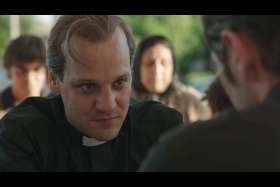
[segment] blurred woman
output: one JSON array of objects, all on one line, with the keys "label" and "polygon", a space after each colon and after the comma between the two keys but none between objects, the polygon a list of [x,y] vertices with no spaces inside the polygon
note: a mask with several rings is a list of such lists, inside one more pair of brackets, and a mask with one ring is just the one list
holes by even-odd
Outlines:
[{"label": "blurred woman", "polygon": [[133,68],[132,97],[139,101],[150,100],[155,100],[174,108],[183,114],[185,123],[189,123],[198,120],[205,120],[211,118],[211,111],[207,104],[201,101],[203,94],[191,87],[181,84],[176,77],[176,67],[174,50],[169,40],[163,36],[151,36],[141,41],[135,55]]}]

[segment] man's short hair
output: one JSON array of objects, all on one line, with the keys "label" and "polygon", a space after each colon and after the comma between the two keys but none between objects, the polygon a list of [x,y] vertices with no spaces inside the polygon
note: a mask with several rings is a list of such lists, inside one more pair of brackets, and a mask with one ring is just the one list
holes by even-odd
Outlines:
[{"label": "man's short hair", "polygon": [[91,42],[96,42],[105,41],[111,37],[117,27],[121,28],[124,33],[126,37],[130,53],[130,59],[131,63],[134,49],[134,43],[133,36],[129,28],[119,16],[109,15],[64,15],[59,17],[59,18],[55,25],[51,31],[48,41],[48,65],[50,69],[54,74],[57,77],[62,81],[63,81],[64,66],[66,62],[65,57],[65,49],[67,52],[73,59],[76,59],[73,53],[71,48],[70,41],[73,35],[77,35]]},{"label": "man's short hair", "polygon": [[230,108],[234,107],[233,106],[221,83],[219,78],[216,78],[210,85],[206,92],[206,96],[202,99],[204,100],[208,100],[208,102],[213,113],[214,112],[221,112],[226,109]]},{"label": "man's short hair", "polygon": [[223,45],[221,41],[221,32],[225,30],[229,30],[242,33],[246,35],[256,45],[257,49],[259,49],[263,66],[272,73],[276,75],[280,75],[280,15],[204,15],[203,18],[204,30],[206,39],[211,49],[215,51],[223,63],[227,61],[225,60],[226,52]]},{"label": "man's short hair", "polygon": [[31,35],[23,35],[11,41],[8,45],[4,54],[3,61],[4,59],[4,66],[7,70],[8,69],[12,66],[19,63],[29,63],[35,61],[33,60],[37,60],[43,63],[45,63],[46,59],[46,48],[44,43],[42,39],[39,37]]}]

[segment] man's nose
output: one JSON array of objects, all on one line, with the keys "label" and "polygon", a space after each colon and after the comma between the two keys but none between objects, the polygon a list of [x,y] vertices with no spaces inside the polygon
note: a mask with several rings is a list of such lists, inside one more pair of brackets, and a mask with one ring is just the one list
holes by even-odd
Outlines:
[{"label": "man's nose", "polygon": [[32,83],[35,77],[35,74],[32,72],[30,71],[26,73],[26,75],[27,81],[31,83],[31,81]]},{"label": "man's nose", "polygon": [[111,88],[105,88],[101,90],[100,94],[99,94],[97,99],[96,106],[97,110],[98,110],[105,113],[111,113],[114,109],[116,106],[116,97]]}]

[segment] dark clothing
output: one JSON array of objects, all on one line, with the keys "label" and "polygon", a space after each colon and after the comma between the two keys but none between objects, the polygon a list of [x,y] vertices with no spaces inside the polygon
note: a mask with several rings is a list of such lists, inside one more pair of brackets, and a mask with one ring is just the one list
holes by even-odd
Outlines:
[{"label": "dark clothing", "polygon": [[160,143],[156,145],[148,155],[141,167],[140,171],[280,171],[280,117],[279,113],[280,109],[280,87],[274,89],[271,95],[261,104],[240,112],[234,111],[227,111],[216,119],[204,122],[199,122],[195,125],[187,127],[183,126],[174,130],[160,138]]},{"label": "dark clothing", "polygon": [[136,171],[151,145],[155,142],[162,133],[182,123],[182,115],[175,110],[156,102],[151,102],[139,103],[130,105],[128,114],[118,136],[116,138],[101,145],[90,147],[82,145],[82,134],[68,123],[65,117],[63,104],[60,96],[50,98],[30,98],[11,110],[2,120],[3,122],[0,139],[0,169],[6,171]]},{"label": "dark clothing", "polygon": [[6,110],[15,106],[16,104],[16,102],[14,96],[13,96],[11,87],[6,88],[1,94],[0,97],[0,110]]}]

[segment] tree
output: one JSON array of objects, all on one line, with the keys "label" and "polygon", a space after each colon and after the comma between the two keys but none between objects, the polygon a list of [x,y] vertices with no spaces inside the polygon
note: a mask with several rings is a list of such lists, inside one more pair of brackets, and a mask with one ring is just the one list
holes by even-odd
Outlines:
[{"label": "tree", "polygon": [[2,56],[3,52],[8,40],[9,40],[10,35],[9,34],[9,16],[5,15],[1,15],[0,18],[0,26],[1,24],[0,31],[0,56]]},{"label": "tree", "polygon": [[[48,34],[49,28],[43,23],[35,16],[31,15],[23,15],[21,16],[20,17],[20,28],[21,34],[33,34],[37,35],[41,37],[46,37]],[[3,55],[5,48],[10,40],[10,24],[9,19],[10,19],[9,15],[1,15],[0,18],[0,26],[1,24],[0,31],[0,58]]]},{"label": "tree", "polygon": [[207,56],[208,54],[207,50],[204,44],[202,25],[201,23],[200,16],[196,15],[164,15],[154,16],[148,15],[142,16],[135,15],[133,16],[123,16],[124,20],[130,25],[135,36],[136,42],[138,44],[140,40],[147,36],[155,34],[160,34],[166,36],[173,43],[175,50],[176,59],[178,66],[179,74],[184,75],[187,73],[192,61],[199,56]]}]

